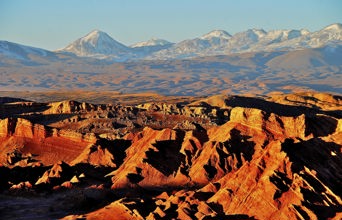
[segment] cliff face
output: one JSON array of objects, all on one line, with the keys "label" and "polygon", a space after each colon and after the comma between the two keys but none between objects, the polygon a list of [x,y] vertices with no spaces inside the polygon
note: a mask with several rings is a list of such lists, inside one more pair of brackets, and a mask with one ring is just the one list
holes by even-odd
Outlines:
[{"label": "cliff face", "polygon": [[[82,121],[92,122],[85,117],[100,117],[104,131],[107,125],[115,130],[123,127],[113,125],[101,117],[108,113],[126,122],[141,114],[145,116],[144,122],[153,126],[142,126],[134,122],[130,128],[126,127],[125,134],[107,132],[99,134],[81,133],[77,130],[68,130],[41,125],[22,118],[7,118],[0,121],[0,171],[4,176],[4,180],[0,180],[2,188],[10,190],[49,190],[57,193],[62,189],[77,190],[82,189],[82,203],[95,205],[98,209],[82,215],[69,211],[58,217],[68,219],[86,218],[91,219],[103,218],[142,219],[336,219],[341,218],[342,202],[342,173],[340,169],[342,162],[342,109],[339,98],[329,95],[326,101],[322,100],[327,96],[310,94],[297,96],[273,97],[273,101],[248,97],[217,96],[184,106],[160,104],[148,104],[135,107],[109,107],[71,102],[55,104],[49,114],[70,114],[70,117],[79,116]],[[171,120],[158,125],[173,125],[165,128],[155,127],[156,119]],[[95,126],[98,120],[89,126]]]},{"label": "cliff face", "polygon": [[34,124],[28,120],[27,120],[20,118],[5,118],[7,119],[0,120],[0,137],[9,137],[13,136],[25,138],[45,138],[47,137],[49,132],[47,130],[43,125],[35,124]]},{"label": "cliff face", "polygon": [[0,136],[1,144],[0,142],[1,155],[0,159],[2,164],[8,163],[9,155],[13,155],[13,153],[19,157],[14,160],[20,161],[22,158],[18,155],[23,155],[27,154],[34,155],[34,159],[46,165],[52,164],[62,160],[66,162],[70,162],[78,156],[84,149],[88,145],[96,142],[96,137],[90,134],[84,135],[73,131],[61,130],[44,126],[43,125],[35,124],[25,119],[19,118],[7,118],[0,121]]}]

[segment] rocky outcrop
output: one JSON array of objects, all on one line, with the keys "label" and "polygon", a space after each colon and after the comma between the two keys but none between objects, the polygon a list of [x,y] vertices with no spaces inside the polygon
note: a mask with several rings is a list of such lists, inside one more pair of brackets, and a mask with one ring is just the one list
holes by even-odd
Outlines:
[{"label": "rocky outcrop", "polygon": [[184,134],[184,133],[169,129],[165,129],[161,131],[154,130],[150,128],[146,128],[138,135],[140,136],[139,140],[132,141],[132,144],[126,151],[127,156],[122,165],[115,171],[109,174],[112,178],[113,185],[112,186],[113,189],[118,188],[134,187],[138,185],[142,187],[152,187],[157,186],[162,187],[171,186],[175,186],[186,183],[189,179],[187,177],[178,172],[185,158],[185,156],[179,152]]},{"label": "rocky outcrop", "polygon": [[236,107],[231,110],[230,119],[230,123],[233,122],[250,127],[251,128],[267,134],[268,135],[272,135],[274,138],[281,139],[293,137],[297,137],[305,140],[306,132],[306,118],[304,114],[298,116],[292,117],[280,116],[273,113],[269,114],[259,109],[249,108]]},{"label": "rocky outcrop", "polygon": [[55,102],[49,104],[49,109],[45,111],[44,110],[44,114],[63,114],[79,112],[88,112],[96,109],[96,106],[85,102],[81,103],[76,101],[69,100],[65,100],[67,101]]},{"label": "rocky outcrop", "polygon": [[[68,162],[74,159],[83,151],[85,147],[92,143],[95,143],[97,139],[93,134],[81,134],[74,131],[60,130],[33,123],[25,119],[19,118],[8,118],[0,121],[0,158],[1,164],[15,165],[13,159],[17,161],[25,160],[29,159],[41,162],[46,165],[52,164],[62,160]],[[28,154],[31,156],[24,156]]]},{"label": "rocky outcrop", "polygon": [[105,148],[99,145],[94,144],[86,147],[86,149],[75,159],[70,163],[73,164],[84,163],[99,166],[105,166],[116,167],[116,165],[114,162],[114,156]]},{"label": "rocky outcrop", "polygon": [[46,171],[41,178],[39,178],[35,184],[36,185],[40,185],[42,184],[47,185],[51,185],[51,186],[55,185],[60,184],[65,181],[71,178],[72,176],[72,172],[71,167],[67,164],[61,161],[52,166],[52,168]]}]

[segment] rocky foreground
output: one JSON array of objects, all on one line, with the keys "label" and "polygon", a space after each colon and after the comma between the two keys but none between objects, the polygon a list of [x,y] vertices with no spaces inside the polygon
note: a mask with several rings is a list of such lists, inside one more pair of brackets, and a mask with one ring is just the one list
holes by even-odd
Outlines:
[{"label": "rocky foreground", "polygon": [[72,101],[48,103],[39,103],[13,98],[0,97],[0,216],[5,219],[191,219],[342,219],[342,96],[314,93],[303,93],[259,98],[236,96],[215,96],[193,102],[164,103],[160,102],[142,103],[130,106],[110,104],[97,105]]}]

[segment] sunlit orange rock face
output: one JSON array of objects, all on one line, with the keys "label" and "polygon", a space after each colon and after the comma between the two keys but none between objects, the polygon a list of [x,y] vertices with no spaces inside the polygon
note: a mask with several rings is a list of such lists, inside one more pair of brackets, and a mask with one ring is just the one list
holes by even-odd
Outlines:
[{"label": "sunlit orange rock face", "polygon": [[[201,108],[201,115],[190,117],[208,118],[208,121],[193,120],[187,130],[179,126],[155,129],[151,126],[138,126],[120,136],[113,137],[107,134],[80,133],[76,131],[59,129],[33,123],[29,120],[18,118],[7,118],[0,121],[1,152],[1,165],[0,169],[7,181],[0,182],[10,192],[53,190],[52,195],[66,194],[82,202],[83,211],[75,211],[62,207],[63,212],[55,214],[58,218],[69,219],[83,218],[88,219],[340,219],[342,210],[342,173],[340,168],[342,164],[342,108],[341,97],[324,94],[309,93],[292,95],[276,96],[265,99],[236,96],[217,96],[184,106],[179,106],[162,113],[152,108],[151,116],[158,113],[182,116],[182,112],[188,116]],[[13,178],[11,174],[19,165],[24,171],[31,168],[34,175],[30,177]],[[218,110],[229,113],[226,119],[222,116],[219,124],[215,124],[218,120],[212,114]],[[95,105],[81,104],[90,108],[78,108],[83,112],[91,111],[93,116],[99,108]],[[68,114],[73,114],[77,110],[67,107]],[[94,208],[89,208],[89,201],[103,201],[92,203]],[[146,118],[151,118],[149,111],[145,109]],[[55,114],[60,105],[51,111]],[[76,197],[74,192],[80,192]],[[51,112],[44,110],[46,114]]]},{"label": "sunlit orange rock face", "polygon": [[66,162],[70,162],[74,159],[89,145],[96,142],[96,138],[90,134],[83,135],[74,131],[60,130],[43,126],[44,125],[34,124],[28,120],[20,118],[7,118],[0,121],[0,141],[1,151],[0,160],[2,164],[6,163],[6,159],[4,156],[9,153],[15,152],[19,152],[23,154],[31,154],[36,155],[35,159],[46,165],[49,165],[61,160]]}]

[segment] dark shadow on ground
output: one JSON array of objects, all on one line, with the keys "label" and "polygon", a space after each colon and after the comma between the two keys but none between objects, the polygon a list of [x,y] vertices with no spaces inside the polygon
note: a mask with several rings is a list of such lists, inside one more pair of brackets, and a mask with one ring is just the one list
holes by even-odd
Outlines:
[{"label": "dark shadow on ground", "polygon": [[319,109],[311,108],[303,106],[294,106],[282,104],[271,102],[266,101],[260,98],[235,96],[233,96],[230,98],[225,100],[226,105],[233,107],[255,108],[264,111],[268,113],[274,113],[280,116],[289,116],[296,117],[303,114],[310,116],[317,114],[324,114],[338,118],[342,117],[342,111],[324,111]]}]

